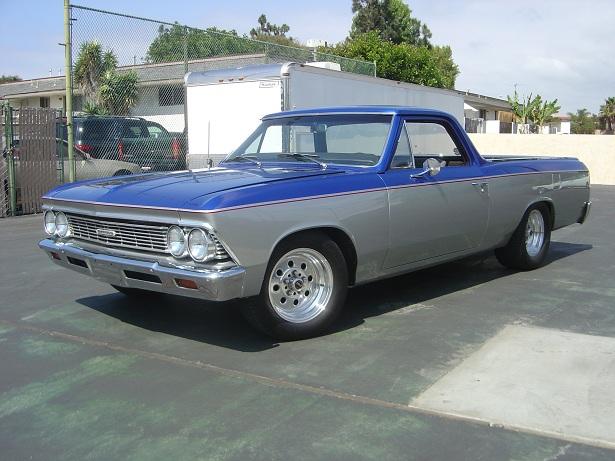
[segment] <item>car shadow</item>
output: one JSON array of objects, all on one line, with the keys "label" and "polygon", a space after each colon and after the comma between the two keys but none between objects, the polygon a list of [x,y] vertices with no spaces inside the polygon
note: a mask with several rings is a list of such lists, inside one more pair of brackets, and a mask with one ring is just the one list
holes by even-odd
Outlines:
[{"label": "car shadow", "polygon": [[[258,352],[279,346],[277,342],[257,332],[243,319],[239,310],[242,300],[220,303],[206,302],[201,300],[168,295],[155,294],[141,298],[131,298],[118,293],[88,297],[76,301],[103,314],[140,328],[245,352]],[[353,328],[364,323],[365,319],[433,299],[516,273],[500,265],[493,255],[489,253],[472,257],[357,287],[350,290],[347,305],[353,305],[352,309],[347,308],[331,331],[337,332]],[[557,242],[552,242],[546,265],[592,248],[591,245]]]}]

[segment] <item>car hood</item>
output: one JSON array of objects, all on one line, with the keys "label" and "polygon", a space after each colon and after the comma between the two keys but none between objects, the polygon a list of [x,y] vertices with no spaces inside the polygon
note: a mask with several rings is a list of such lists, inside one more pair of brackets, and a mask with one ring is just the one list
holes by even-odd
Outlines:
[{"label": "car hood", "polygon": [[279,181],[334,174],[343,171],[335,168],[323,170],[318,167],[307,166],[294,168],[284,167],[260,168],[252,167],[232,169],[228,168],[217,168],[167,173],[154,173],[93,180],[64,185],[50,191],[44,198],[60,200],[94,202],[104,204],[158,207],[175,209],[190,208],[197,208],[205,202],[206,197],[234,189]]}]

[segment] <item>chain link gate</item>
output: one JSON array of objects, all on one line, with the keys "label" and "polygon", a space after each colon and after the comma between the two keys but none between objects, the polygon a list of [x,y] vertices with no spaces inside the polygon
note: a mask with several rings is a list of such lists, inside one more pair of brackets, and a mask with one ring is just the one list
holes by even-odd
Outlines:
[{"label": "chain link gate", "polygon": [[[69,4],[65,13],[66,22],[71,25],[66,34],[69,49],[67,67],[72,69],[72,85],[74,97],[71,101],[73,112],[74,154],[77,159],[80,149],[98,163],[99,176],[111,176],[120,170],[131,172],[184,170],[187,166],[188,153],[187,106],[184,78],[188,72],[199,72],[273,63],[327,61],[339,64],[341,70],[371,76],[375,74],[375,64],[338,56],[299,45],[291,46],[257,40],[231,32],[224,32],[213,27],[201,29],[182,24],[123,14],[77,5]],[[72,96],[67,91],[67,101]]]}]

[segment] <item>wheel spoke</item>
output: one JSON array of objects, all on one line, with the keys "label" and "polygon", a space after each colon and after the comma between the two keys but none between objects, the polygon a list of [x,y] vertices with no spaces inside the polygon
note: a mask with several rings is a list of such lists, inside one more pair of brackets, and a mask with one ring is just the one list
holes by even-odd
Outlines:
[{"label": "wheel spoke", "polygon": [[535,209],[530,212],[528,217],[525,235],[526,235],[526,251],[531,256],[535,256],[539,254],[544,244],[544,239],[545,227],[543,215],[539,210]]},{"label": "wheel spoke", "polygon": [[333,272],[327,259],[319,252],[310,248],[297,248],[282,256],[274,267],[269,280],[269,298],[272,306],[278,315],[289,322],[298,323],[303,323],[313,319],[324,311],[332,295],[333,289]]}]

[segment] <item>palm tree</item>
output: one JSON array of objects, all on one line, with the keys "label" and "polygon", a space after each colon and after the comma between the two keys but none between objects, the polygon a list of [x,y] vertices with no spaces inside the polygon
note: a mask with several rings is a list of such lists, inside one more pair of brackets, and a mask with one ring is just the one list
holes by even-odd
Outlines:
[{"label": "palm tree", "polygon": [[537,125],[539,134],[542,126],[549,121],[554,114],[557,113],[561,106],[557,105],[558,100],[556,99],[552,101],[545,101],[543,102],[541,97],[537,96],[531,115],[532,121]]},{"label": "palm tree", "polygon": [[118,59],[112,51],[103,52],[101,44],[97,42],[83,42],[74,65],[74,75],[75,81],[84,97],[84,111],[91,114],[98,114],[127,115],[131,107],[136,104],[138,91],[137,87],[138,77],[133,71],[119,74],[117,70]]},{"label": "palm tree", "polygon": [[[528,125],[532,119],[532,115],[536,107],[540,100],[540,96],[533,98],[531,93],[521,101],[519,100],[519,96],[515,89],[514,96],[507,96],[508,101],[515,117],[515,121],[524,125]],[[526,133],[526,128],[522,128],[522,132]]]},{"label": "palm tree", "polygon": [[606,123],[606,128],[608,132],[613,132],[615,124],[615,97],[608,97],[605,102],[600,108],[600,117],[604,119]]}]

